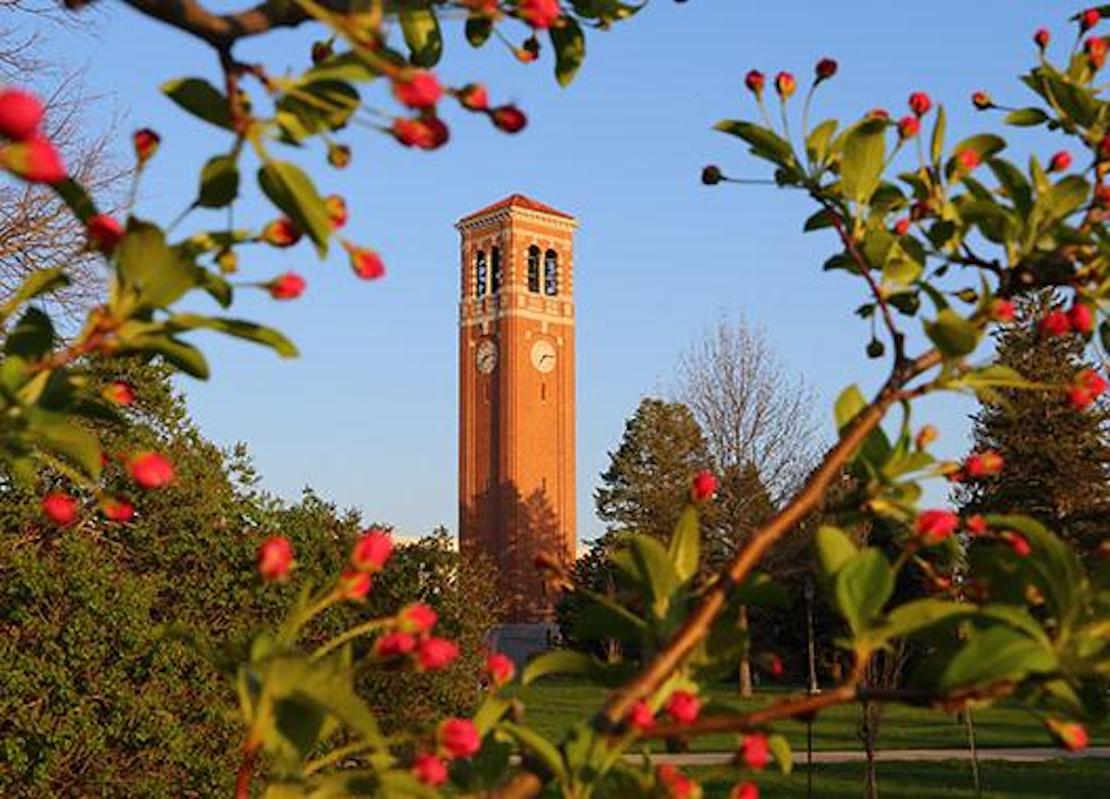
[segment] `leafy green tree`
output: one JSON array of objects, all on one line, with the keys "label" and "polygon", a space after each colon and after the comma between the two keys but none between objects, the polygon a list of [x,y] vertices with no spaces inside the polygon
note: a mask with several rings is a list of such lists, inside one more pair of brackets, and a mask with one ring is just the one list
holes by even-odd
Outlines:
[{"label": "leafy green tree", "polygon": [[699,426],[686,404],[645,397],[628,421],[619,447],[610,454],[610,466],[601,476],[602,484],[594,493],[598,516],[608,524],[607,533],[640,532],[667,539],[677,521],[693,475],[710,464],[706,443]]},{"label": "leafy green tree", "polygon": [[[994,392],[973,417],[974,452],[993,450],[1001,455],[1005,465],[999,474],[965,483],[954,493],[966,513],[1020,512],[1034,517],[1068,540],[1085,557],[1092,558],[1110,527],[1110,408],[1103,402],[1078,413],[1061,390],[1020,390],[1003,388]],[[1017,304],[1016,323],[999,328],[996,337],[998,363],[1015,370],[1032,382],[1052,386],[1070,386],[1082,370],[1094,368],[1086,354],[1086,342],[1079,334],[1049,335],[1040,329],[1040,321],[1060,300],[1053,293],[1041,293]]]}]

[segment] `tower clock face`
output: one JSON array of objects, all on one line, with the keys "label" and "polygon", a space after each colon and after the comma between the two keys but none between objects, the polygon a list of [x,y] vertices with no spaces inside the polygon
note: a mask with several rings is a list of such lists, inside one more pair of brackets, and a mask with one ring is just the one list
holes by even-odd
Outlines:
[{"label": "tower clock face", "polygon": [[534,367],[542,373],[546,373],[550,372],[555,368],[556,362],[556,352],[554,347],[550,341],[541,339],[535,342],[531,351],[531,361]]},{"label": "tower clock face", "polygon": [[496,345],[492,340],[486,339],[479,344],[476,354],[476,365],[478,370],[484,374],[489,374],[493,372],[496,367],[498,358],[498,353]]}]

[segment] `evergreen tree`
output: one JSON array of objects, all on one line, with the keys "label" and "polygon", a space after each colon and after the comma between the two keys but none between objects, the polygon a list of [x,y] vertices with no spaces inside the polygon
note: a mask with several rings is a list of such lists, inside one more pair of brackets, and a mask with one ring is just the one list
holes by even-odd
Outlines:
[{"label": "evergreen tree", "polygon": [[601,475],[602,485],[594,494],[598,516],[608,524],[608,533],[641,532],[668,540],[685,502],[693,475],[710,464],[705,438],[687,405],[645,397],[627,423],[621,443],[616,452],[610,452],[610,467]]},{"label": "evergreen tree", "polygon": [[[1061,390],[1051,388],[1043,390],[999,390],[997,400],[983,403],[973,418],[974,451],[994,450],[1003,457],[1005,465],[1000,475],[962,484],[954,494],[965,513],[1011,512],[1032,515],[1067,540],[1085,557],[1096,551],[1110,521],[1110,409],[1100,403],[1080,412],[1072,407]],[[1051,336],[1039,330],[1038,322],[1057,302],[1052,294],[1041,294],[1019,303],[1015,323],[1002,328],[995,336],[999,363],[1014,369],[1030,381],[1057,387],[1072,384],[1078,371],[1093,367],[1086,359],[1084,338],[1074,334]]]}]

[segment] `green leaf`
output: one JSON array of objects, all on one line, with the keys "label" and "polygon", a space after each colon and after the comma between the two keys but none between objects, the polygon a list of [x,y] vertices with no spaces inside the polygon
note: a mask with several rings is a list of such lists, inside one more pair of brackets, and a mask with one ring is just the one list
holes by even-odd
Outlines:
[{"label": "green leaf", "polygon": [[166,327],[174,332],[202,328],[214,330],[238,338],[266,345],[285,358],[296,357],[298,352],[295,346],[281,333],[271,328],[243,320],[215,317],[207,317],[190,313],[180,313],[172,316],[167,320]]},{"label": "green leaf", "polygon": [[828,119],[816,126],[808,135],[806,141],[806,149],[807,155],[811,162],[818,165],[823,165],[829,153],[829,143],[837,128],[837,119]]},{"label": "green leaf", "polygon": [[781,734],[776,733],[768,736],[767,739],[768,746],[783,774],[790,774],[793,768],[793,754],[789,743],[786,737]]},{"label": "green leaf", "polygon": [[658,618],[665,617],[671,595],[679,584],[679,579],[665,549],[660,542],[650,536],[639,534],[633,534],[626,537],[627,550],[644,586],[653,600],[653,611]]},{"label": "green leaf", "polygon": [[1083,206],[1090,195],[1090,185],[1085,179],[1078,175],[1070,175],[1055,183],[1043,199],[1044,204],[1051,218],[1062,220]]},{"label": "green leaf", "polygon": [[856,554],[837,571],[834,580],[834,594],[837,608],[855,634],[859,634],[867,630],[880,615],[883,607],[894,591],[894,573],[882,552],[875,548],[868,548]]},{"label": "green leaf", "polygon": [[121,354],[126,353],[156,354],[161,356],[169,363],[181,371],[198,379],[206,380],[209,376],[209,367],[203,354],[192,345],[168,335],[148,334],[130,337],[120,350]]},{"label": "green leaf", "polygon": [[840,165],[840,177],[842,190],[847,197],[860,204],[866,203],[879,185],[886,154],[886,123],[882,120],[866,120],[851,128],[846,137]]},{"label": "green leaf", "polygon": [[239,181],[239,172],[236,160],[232,156],[222,155],[211,158],[202,169],[200,179],[200,186],[196,205],[208,208],[222,208],[234,201],[238,195]]},{"label": "green leaf", "polygon": [[64,414],[34,409],[27,412],[28,427],[27,431],[30,438],[42,448],[77,466],[89,477],[94,480],[99,479],[102,467],[101,449],[96,435],[75,423]]},{"label": "green leaf", "polygon": [[731,120],[723,120],[714,125],[715,129],[740,138],[747,142],[751,147],[751,151],[758,156],[774,162],[783,166],[794,166],[794,154],[790,144],[773,131],[758,125],[743,121]]},{"label": "green leaf", "polygon": [[482,15],[468,17],[465,24],[465,35],[468,42],[471,46],[477,48],[482,46],[489,38],[493,29],[493,24],[491,18]]},{"label": "green leaf", "polygon": [[400,15],[401,26],[406,44],[410,51],[410,61],[420,67],[431,67],[438,63],[442,54],[443,44],[438,20],[434,12],[429,8],[409,8],[401,10]]},{"label": "green leaf", "polygon": [[832,577],[859,553],[858,547],[845,532],[838,528],[830,525],[822,525],[816,533],[814,541],[821,570],[827,576]]},{"label": "green leaf", "polygon": [[290,92],[282,96],[277,104],[277,117],[288,140],[295,143],[325,131],[335,131],[345,126],[359,107],[361,100],[358,91],[347,82],[338,80],[316,80],[298,87],[296,92]]},{"label": "green leaf", "polygon": [[834,215],[825,209],[821,209],[811,215],[806,221],[803,228],[804,232],[810,232],[831,227],[833,226]]},{"label": "green leaf", "polygon": [[953,149],[953,156],[949,158],[946,167],[946,174],[950,177],[955,174],[960,167],[956,155],[966,150],[971,150],[978,154],[981,161],[986,161],[1006,147],[1005,139],[993,134],[978,134],[960,141]]},{"label": "green leaf", "polygon": [[987,161],[987,165],[992,171],[1018,211],[1024,216],[1028,214],[1032,206],[1032,190],[1028,181],[1020,170],[1009,162],[1002,159],[992,158]]},{"label": "green leaf", "polygon": [[977,610],[975,606],[951,601],[930,598],[925,598],[905,603],[892,610],[887,616],[887,622],[881,630],[885,638],[907,636],[942,622],[961,616],[970,615]]},{"label": "green leaf", "polygon": [[327,253],[328,241],[331,231],[329,219],[324,203],[311,180],[300,168],[290,162],[280,161],[270,161],[262,166],[258,173],[258,181],[263,193],[316,243],[316,248],[321,257]]},{"label": "green leaf", "polygon": [[24,303],[39,296],[67,286],[71,283],[62,266],[52,268],[35,270],[28,275],[0,308],[0,323],[16,312]]},{"label": "green leaf", "polygon": [[55,340],[55,331],[50,317],[40,309],[33,307],[26,310],[4,341],[4,352],[9,355],[17,355],[29,361],[37,360],[51,351]]},{"label": "green leaf", "polygon": [[590,600],[577,614],[573,621],[574,636],[580,640],[592,640],[597,641],[613,639],[632,644],[640,644],[647,631],[647,626],[644,620],[628,609],[601,594],[580,588],[576,591]]},{"label": "green leaf", "polygon": [[926,333],[944,356],[951,358],[962,357],[974,351],[978,344],[980,333],[976,326],[950,309],[946,308],[938,312],[936,321],[925,321],[924,326]]},{"label": "green leaf", "polygon": [[586,42],[581,28],[575,19],[569,16],[564,16],[562,25],[550,28],[549,33],[556,58],[555,69],[556,79],[560,86],[566,86],[570,84],[584,60],[586,52]]},{"label": "green leaf", "polygon": [[192,114],[212,124],[229,130],[233,129],[228,100],[222,93],[205,80],[198,78],[183,78],[165,82],[161,88],[162,92],[180,107]]},{"label": "green leaf", "polygon": [[697,573],[700,556],[700,529],[697,509],[692,505],[687,505],[678,520],[669,543],[667,554],[679,581],[686,582]]},{"label": "green leaf", "polygon": [[1039,125],[1047,121],[1049,117],[1043,110],[1033,107],[1013,110],[1005,116],[1004,121],[1007,125],[1027,127]]},{"label": "green leaf", "polygon": [[853,384],[842,391],[836,401],[834,408],[835,419],[838,432],[843,432],[859,413],[867,407],[867,402],[859,388]]},{"label": "green leaf", "polygon": [[939,168],[943,154],[946,129],[946,113],[943,105],[937,107],[937,112],[932,135],[930,149],[931,158],[934,168]]},{"label": "green leaf", "polygon": [[585,676],[591,673],[596,665],[594,659],[586,653],[570,650],[556,650],[541,654],[532,659],[524,668],[521,673],[521,685],[529,685],[541,677],[553,674],[581,676]]},{"label": "green leaf", "polygon": [[560,780],[565,780],[567,775],[561,754],[553,743],[538,733],[526,727],[509,722],[502,722],[498,729],[513,739],[523,749],[533,756],[539,759],[547,769]]},{"label": "green leaf", "polygon": [[315,65],[304,73],[300,83],[308,85],[319,81],[361,82],[369,82],[380,76],[380,72],[377,67],[371,64],[356,50],[337,54]]},{"label": "green leaf", "polygon": [[941,672],[938,687],[943,690],[988,684],[1008,680],[1020,680],[1028,674],[1050,672],[1058,666],[1054,653],[1023,634],[1007,627],[995,626],[977,633],[951,658]]},{"label": "green leaf", "polygon": [[173,251],[167,246],[163,232],[154,225],[133,218],[129,221],[126,235],[117,251],[117,272],[125,288],[135,289],[143,304],[157,308],[168,307],[197,283],[198,270],[183,252]]}]

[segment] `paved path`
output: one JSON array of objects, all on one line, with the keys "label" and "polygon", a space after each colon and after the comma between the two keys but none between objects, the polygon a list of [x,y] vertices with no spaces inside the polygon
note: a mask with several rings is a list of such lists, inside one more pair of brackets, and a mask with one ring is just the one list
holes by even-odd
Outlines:
[{"label": "paved path", "polygon": [[[976,752],[980,761],[1002,761],[1018,763],[1032,763],[1063,759],[1086,758],[1110,758],[1110,746],[1094,746],[1080,752],[1073,753],[1055,747],[981,748]],[[877,761],[882,762],[930,762],[952,760],[970,760],[970,752],[965,748],[945,749],[886,749],[877,751]],[[735,752],[698,752],[676,754],[656,753],[652,757],[654,763],[669,763],[681,766],[706,766],[728,764],[735,756]],[[861,762],[865,759],[865,752],[857,750],[826,750],[813,752],[813,762],[817,764]],[[806,761],[805,749],[794,749],[795,765],[803,765]],[[627,759],[638,760],[639,755],[629,755]]]}]

